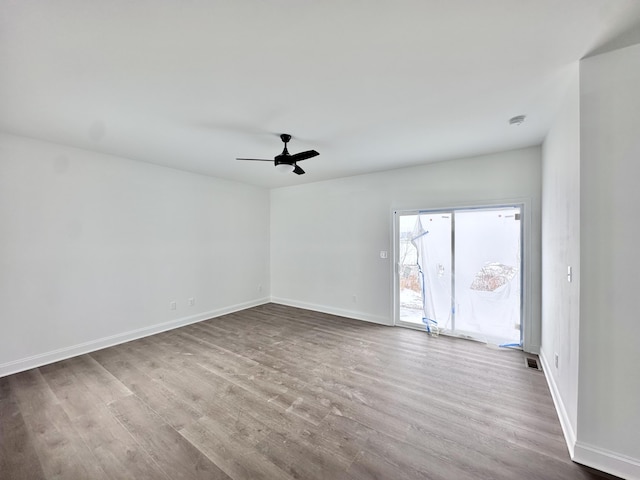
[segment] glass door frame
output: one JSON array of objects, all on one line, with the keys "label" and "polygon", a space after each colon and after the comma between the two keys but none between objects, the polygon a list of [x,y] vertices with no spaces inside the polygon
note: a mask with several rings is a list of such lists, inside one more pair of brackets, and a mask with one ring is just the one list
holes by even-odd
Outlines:
[{"label": "glass door frame", "polygon": [[[443,208],[397,209],[392,210],[393,224],[392,228],[393,234],[393,260],[392,277],[393,291],[392,295],[393,317],[393,326],[415,329],[425,331],[425,326],[400,320],[400,238],[399,217],[405,215],[422,215],[448,213],[452,214],[451,269],[452,284],[451,289],[452,295],[451,326],[455,329],[455,310],[454,306],[455,278],[455,212],[481,210],[489,210],[505,208],[519,208],[521,217],[520,227],[521,251],[520,269],[521,273],[520,278],[520,320],[521,324],[520,333],[520,342],[523,350],[529,351],[527,340],[530,338],[531,330],[529,297],[529,279],[530,275],[529,260],[530,255],[529,240],[530,225],[528,199],[520,199],[516,201],[508,201],[491,204],[485,204],[461,206]],[[446,334],[455,337],[470,338],[464,335],[447,332]]]}]

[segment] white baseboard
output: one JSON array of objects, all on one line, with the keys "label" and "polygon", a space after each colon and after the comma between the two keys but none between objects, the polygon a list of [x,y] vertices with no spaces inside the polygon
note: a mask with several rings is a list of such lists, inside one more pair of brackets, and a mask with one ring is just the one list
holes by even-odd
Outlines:
[{"label": "white baseboard", "polygon": [[390,318],[383,317],[350,310],[343,309],[326,306],[277,297],[271,297],[271,302],[274,303],[289,306],[340,316],[352,319],[360,320],[378,324],[390,326],[392,322]]},{"label": "white baseboard", "polygon": [[127,342],[166,331],[235,312],[270,302],[269,298],[262,298],[205,312],[134,330],[62,348],[25,358],[5,363],[0,365],[0,378],[9,375],[45,365]]},{"label": "white baseboard", "polygon": [[573,460],[576,462],[619,477],[628,480],[640,480],[640,460],[632,458],[578,441],[575,447],[575,453]]},{"label": "white baseboard", "polygon": [[640,460],[632,458],[587,444],[578,440],[571,424],[557,385],[551,373],[551,366],[543,348],[539,355],[542,365],[544,374],[550,390],[571,458],[574,462],[629,480],[640,480]]},{"label": "white baseboard", "polygon": [[546,356],[544,350],[540,349],[539,357],[541,361],[543,372],[547,381],[551,394],[560,422],[561,426],[568,449],[571,458],[574,459],[574,451],[576,443],[576,435],[569,419],[569,417],[558,388],[553,376],[551,374],[551,366],[548,361]]}]

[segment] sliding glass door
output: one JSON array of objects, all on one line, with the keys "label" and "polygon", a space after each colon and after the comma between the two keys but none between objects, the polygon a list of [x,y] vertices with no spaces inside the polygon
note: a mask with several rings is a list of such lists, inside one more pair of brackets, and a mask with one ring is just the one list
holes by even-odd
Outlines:
[{"label": "sliding glass door", "polygon": [[405,211],[395,213],[395,252],[397,265],[395,283],[395,320],[396,325],[423,328],[432,333],[441,333],[462,336],[499,345],[520,345],[522,338],[522,301],[521,297],[522,271],[522,206],[501,206],[494,207],[466,209]]}]

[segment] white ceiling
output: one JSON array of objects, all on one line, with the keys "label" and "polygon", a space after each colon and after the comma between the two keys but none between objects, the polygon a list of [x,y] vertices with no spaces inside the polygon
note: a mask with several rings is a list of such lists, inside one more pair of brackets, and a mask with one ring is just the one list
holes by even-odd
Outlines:
[{"label": "white ceiling", "polygon": [[[568,81],[568,66],[640,22],[640,0],[179,0],[0,0],[0,127],[1,131],[267,187],[284,186],[540,144],[548,129]],[[322,154],[301,164],[307,175],[281,174],[268,163],[234,161],[235,157],[273,157],[283,149],[278,133],[292,133],[291,153],[314,148]],[[509,127],[508,118],[525,113],[528,119],[521,127]]]}]

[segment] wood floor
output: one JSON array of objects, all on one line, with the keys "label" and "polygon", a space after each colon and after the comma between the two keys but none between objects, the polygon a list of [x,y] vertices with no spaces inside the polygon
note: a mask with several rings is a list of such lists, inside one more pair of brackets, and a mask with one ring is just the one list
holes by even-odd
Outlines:
[{"label": "wood floor", "polygon": [[432,338],[419,331],[379,326],[299,309],[268,304],[0,379],[0,479],[236,479],[333,479],[553,480],[598,478],[595,473],[571,462],[542,372],[526,368],[522,352],[493,348],[474,342],[443,337]]}]

